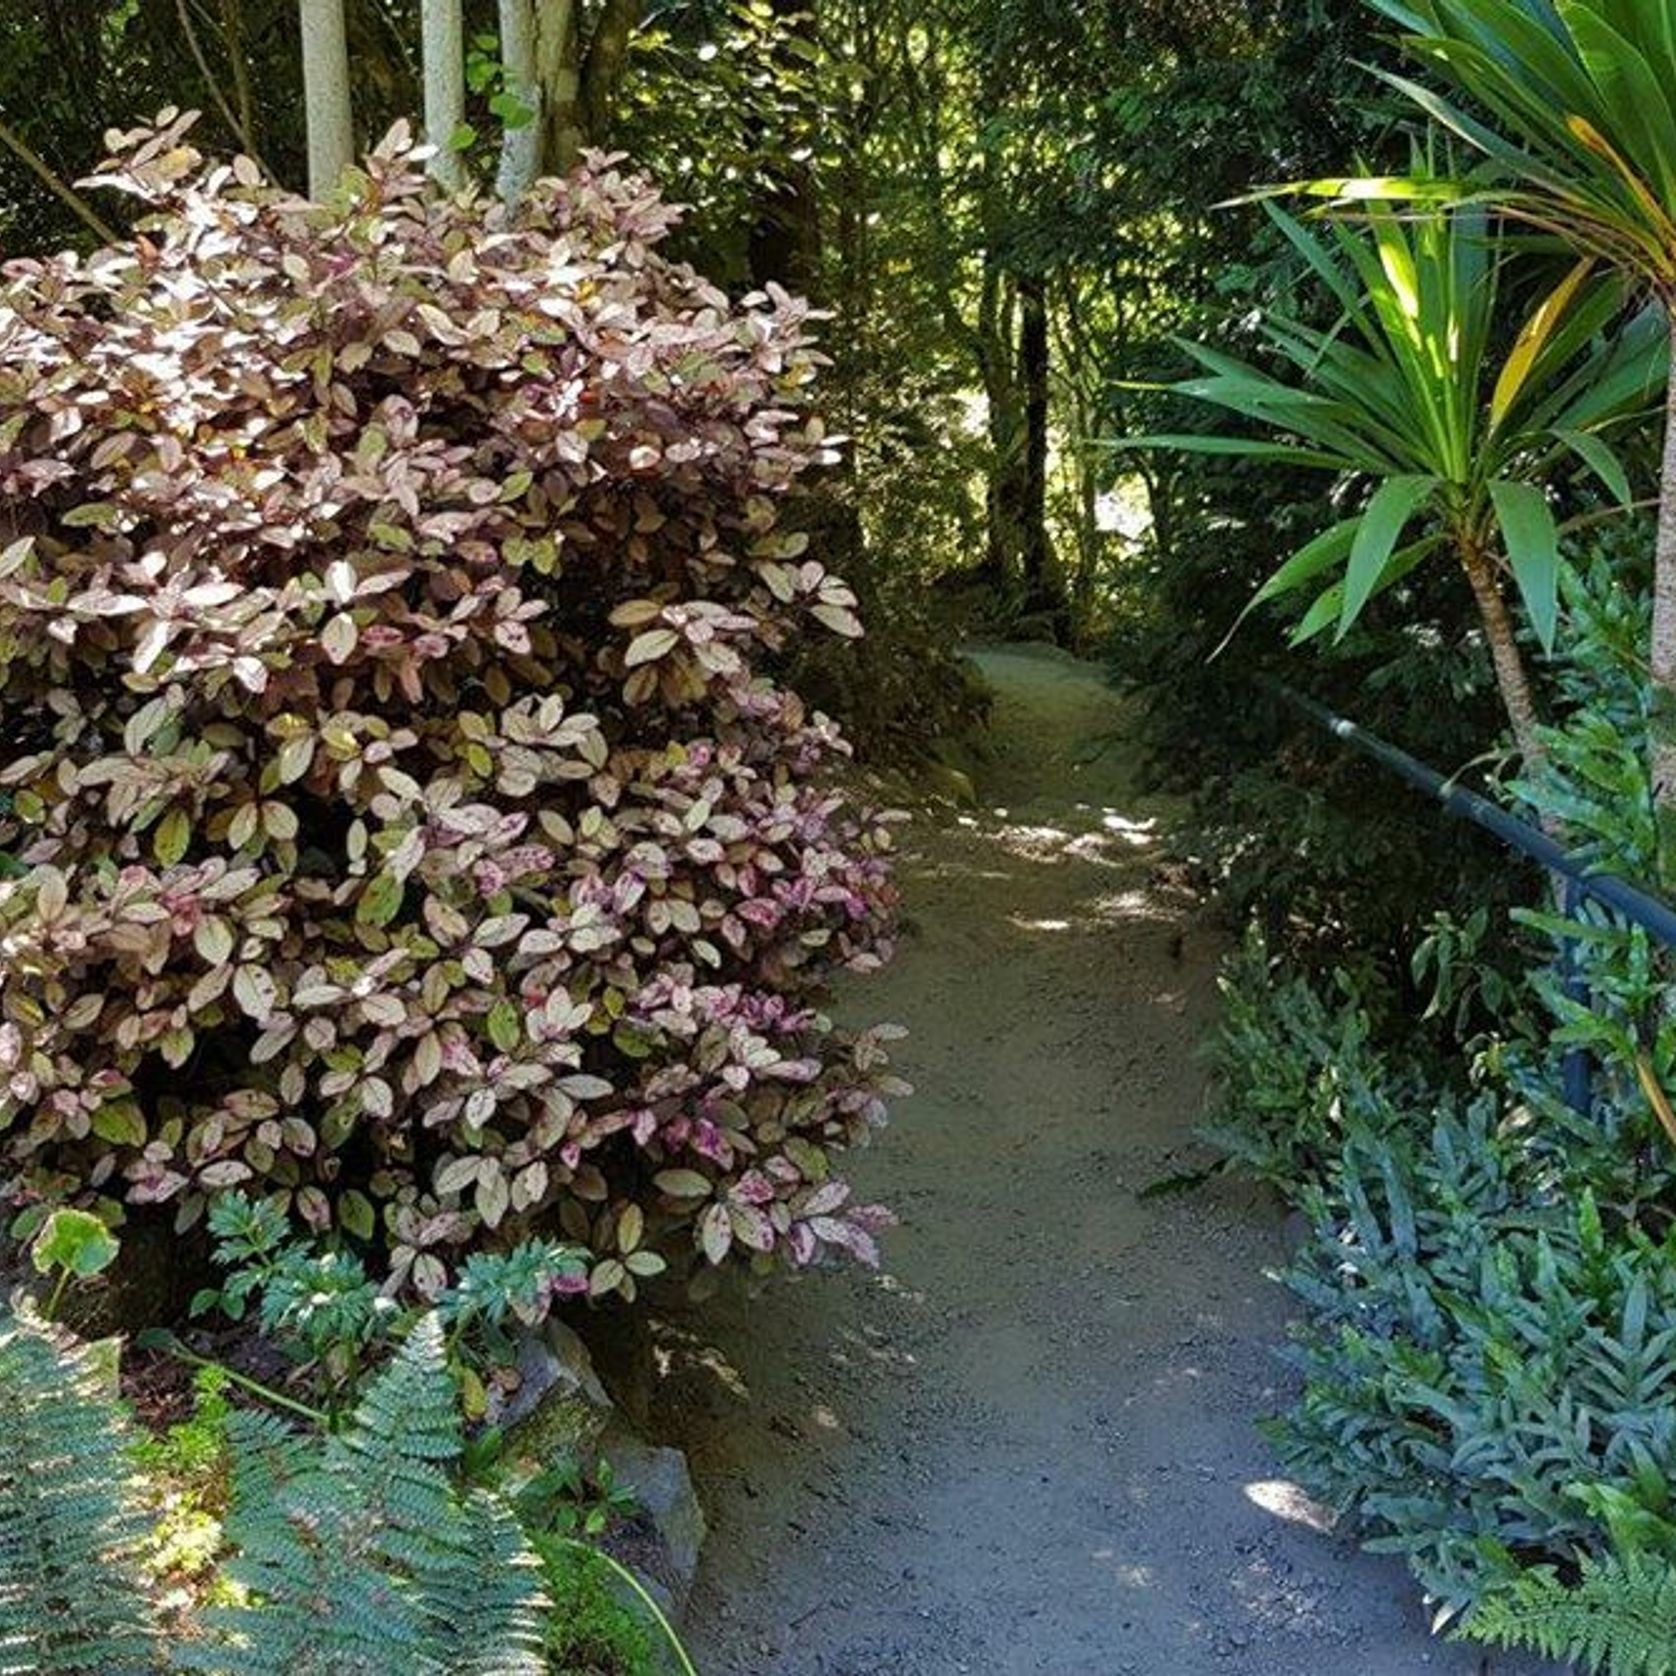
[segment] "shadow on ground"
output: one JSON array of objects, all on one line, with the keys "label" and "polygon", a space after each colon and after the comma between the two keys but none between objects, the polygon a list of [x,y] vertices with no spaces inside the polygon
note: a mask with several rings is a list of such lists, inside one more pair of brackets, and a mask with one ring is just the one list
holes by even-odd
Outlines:
[{"label": "shadow on ground", "polygon": [[1263,1275],[1282,1258],[1279,1211],[1262,1193],[1226,1177],[1188,1194],[1142,1200],[1146,1185],[1205,1161],[1190,1137],[1204,1094],[1196,1049],[1214,1018],[1217,941],[1157,866],[1170,806],[1135,794],[1121,704],[1095,670],[1043,649],[996,649],[979,660],[997,689],[996,756],[980,812],[916,828],[904,864],[911,932],[893,969],[844,997],[847,1011],[909,1025],[901,1070],[920,1090],[856,1173],[866,1196],[887,1199],[901,1215],[882,1274],[820,1274],[711,1303],[666,1337],[672,1399],[711,1515],[712,1535],[690,1623],[705,1676],[1202,1676],[1387,1676],[1533,1669],[1433,1640],[1407,1574],[1323,1532],[1323,1515],[1279,1476],[1253,1422],[1283,1403],[1286,1296]]}]

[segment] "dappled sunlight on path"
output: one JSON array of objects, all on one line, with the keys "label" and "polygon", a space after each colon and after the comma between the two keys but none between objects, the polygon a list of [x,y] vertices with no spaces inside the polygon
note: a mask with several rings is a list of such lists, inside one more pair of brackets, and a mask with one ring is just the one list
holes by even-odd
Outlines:
[{"label": "dappled sunlight on path", "polygon": [[995,751],[978,813],[916,823],[903,860],[909,930],[896,966],[845,997],[845,1011],[909,1025],[900,1064],[919,1091],[857,1173],[867,1196],[889,1200],[904,1223],[887,1241],[885,1273],[816,1274],[698,1312],[670,1338],[674,1382],[714,1527],[692,1625],[705,1676],[1188,1676],[1403,1676],[1480,1671],[1480,1655],[1429,1640],[1421,1604],[1402,1571],[1322,1532],[1326,1515],[1280,1476],[1253,1423],[1283,1402],[1285,1297],[1262,1273],[1282,1258],[1279,1213],[1257,1190],[1224,1178],[1190,1193],[1142,1198],[1146,1186],[1206,1162],[1190,1135],[1204,1092],[1196,1049],[1214,1017],[1217,941],[1160,860],[1171,809],[1136,792],[1121,703],[1093,670],[1049,650],[1019,648],[980,656],[998,692]]}]

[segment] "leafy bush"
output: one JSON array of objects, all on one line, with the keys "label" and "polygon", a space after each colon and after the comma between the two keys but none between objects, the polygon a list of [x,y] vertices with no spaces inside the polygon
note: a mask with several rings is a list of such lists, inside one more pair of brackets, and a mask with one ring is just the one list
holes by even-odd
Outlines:
[{"label": "leafy bush", "polygon": [[359,1253],[324,1243],[320,1236],[300,1236],[273,1199],[254,1202],[235,1190],[218,1198],[208,1214],[217,1260],[228,1271],[224,1286],[202,1290],[193,1302],[196,1314],[218,1309],[236,1322],[251,1317],[267,1342],[302,1365],[297,1372],[311,1375],[332,1413],[355,1399],[365,1373],[411,1333],[422,1313],[433,1314],[445,1330],[449,1368],[465,1394],[468,1417],[481,1420],[488,1406],[484,1374],[509,1371],[517,1361],[519,1330],[540,1323],[556,1297],[587,1290],[587,1254],[547,1240],[528,1238],[503,1251],[475,1251],[463,1259],[453,1280],[428,1305],[400,1305],[376,1283]]},{"label": "leafy bush", "polygon": [[[1627,1521],[1676,1539],[1676,1398],[1669,1383],[1676,1338],[1676,1252],[1656,1206],[1669,1174],[1649,1168],[1636,1190],[1614,1160],[1634,1154],[1635,1122],[1573,1118],[1553,1094],[1521,1102],[1495,1086],[1464,1096],[1395,1070],[1365,1047],[1357,1006],[1305,1002],[1297,985],[1258,984],[1266,969],[1249,967],[1234,1040],[1224,1042],[1224,1080],[1243,1070],[1244,1154],[1261,1160],[1305,1213],[1312,1231],[1286,1278],[1310,1311],[1292,1350],[1305,1382],[1299,1404],[1268,1428],[1291,1472],[1363,1526],[1372,1548],[1401,1553],[1434,1596],[1457,1613],[1511,1583],[1531,1564],[1573,1567],[1579,1554],[1605,1555]],[[1614,1197],[1597,1202],[1590,1179],[1611,1183]],[[1239,1120],[1225,1091],[1224,1135]],[[1297,1124],[1288,1148],[1284,1115],[1289,1101]]]},{"label": "leafy bush", "polygon": [[1223,1015],[1210,1053],[1219,1088],[1215,1111],[1203,1127],[1203,1136],[1254,1175],[1285,1190],[1322,1177],[1342,1143],[1346,1108],[1373,1096],[1368,1079],[1384,1074],[1369,1045],[1371,1026],[1367,1008],[1347,979],[1337,978],[1340,993],[1328,1001],[1315,987],[1274,961],[1260,932],[1254,926],[1219,980]]},{"label": "leafy bush", "polygon": [[777,290],[738,305],[657,250],[675,213],[603,159],[517,208],[432,201],[399,129],[326,208],[263,188],[246,165],[207,166],[173,122],[126,136],[103,178],[152,210],[134,243],[90,258],[13,262],[0,298],[0,561],[1,845],[30,869],[0,883],[0,1116],[11,1199],[27,1208],[69,1196],[172,1206],[183,1228],[229,1187],[277,1195],[310,1226],[383,1241],[392,1274],[427,1297],[442,1291],[460,1254],[556,1212],[567,1235],[593,1247],[592,1291],[630,1294],[679,1234],[711,1261],[871,1254],[879,1212],[850,1205],[830,1158],[883,1119],[885,1032],[840,1033],[815,1005],[832,972],[874,968],[889,949],[889,827],[831,783],[846,749],[835,728],[759,671],[809,629],[858,635],[852,595],[776,527],[781,498],[831,450],[805,403],[817,365],[801,304]]}]

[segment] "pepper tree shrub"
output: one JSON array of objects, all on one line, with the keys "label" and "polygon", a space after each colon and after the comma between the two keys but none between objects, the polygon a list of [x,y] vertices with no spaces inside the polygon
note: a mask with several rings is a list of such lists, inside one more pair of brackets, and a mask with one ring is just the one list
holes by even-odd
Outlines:
[{"label": "pepper tree shrub", "polygon": [[603,156],[518,206],[434,199],[401,129],[322,207],[265,186],[249,163],[209,164],[168,114],[157,128],[115,137],[103,180],[146,201],[134,242],[90,257],[11,262],[0,297],[0,792],[1,847],[23,864],[0,888],[0,1131],[6,1191],[25,1220],[53,1201],[172,1205],[185,1228],[217,1191],[277,1193],[305,1223],[383,1245],[396,1283],[434,1294],[468,1251],[555,1222],[595,1251],[591,1290],[628,1293],[688,1239],[707,1257],[808,1262],[835,1247],[869,1260],[881,1211],[852,1205],[831,1158],[883,1119],[888,1030],[842,1033],[817,1006],[832,974],[878,966],[890,938],[889,823],[838,788],[841,734],[756,669],[804,633],[858,635],[853,595],[776,526],[781,498],[833,448],[807,402],[818,364],[803,303],[776,289],[737,304],[657,249],[677,213]]}]

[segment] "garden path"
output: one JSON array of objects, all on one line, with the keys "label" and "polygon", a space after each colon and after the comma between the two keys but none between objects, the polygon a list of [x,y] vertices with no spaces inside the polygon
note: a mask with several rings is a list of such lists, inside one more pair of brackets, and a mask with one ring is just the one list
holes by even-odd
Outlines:
[{"label": "garden path", "polygon": [[1214,1019],[1217,938],[1158,868],[1168,804],[1136,794],[1122,704],[1094,669],[1045,648],[1000,648],[978,656],[998,698],[982,812],[916,822],[903,857],[909,931],[890,973],[849,990],[845,1010],[910,1026],[899,1065],[919,1091],[855,1172],[865,1196],[888,1199],[901,1215],[881,1273],[820,1274],[704,1307],[701,1339],[677,1340],[674,1395],[713,1530],[689,1623],[703,1676],[1413,1676],[1533,1668],[1433,1640],[1404,1569],[1320,1532],[1317,1512],[1285,1481],[1253,1423],[1284,1400],[1287,1296],[1262,1273],[1283,1259],[1281,1212],[1265,1194],[1229,1177],[1167,1198],[1138,1198],[1145,1185],[1204,1161],[1191,1138],[1205,1079],[1195,1051]]}]

